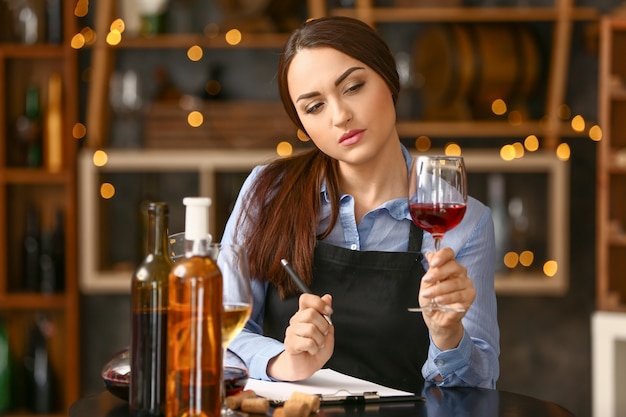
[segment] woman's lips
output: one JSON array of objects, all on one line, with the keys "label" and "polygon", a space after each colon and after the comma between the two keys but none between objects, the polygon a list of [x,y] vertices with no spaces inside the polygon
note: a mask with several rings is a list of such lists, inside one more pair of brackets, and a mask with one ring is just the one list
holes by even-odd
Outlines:
[{"label": "woman's lips", "polygon": [[346,145],[351,145],[360,141],[363,135],[364,129],[360,129],[358,130],[352,130],[348,132],[341,136],[339,140],[339,144]]}]

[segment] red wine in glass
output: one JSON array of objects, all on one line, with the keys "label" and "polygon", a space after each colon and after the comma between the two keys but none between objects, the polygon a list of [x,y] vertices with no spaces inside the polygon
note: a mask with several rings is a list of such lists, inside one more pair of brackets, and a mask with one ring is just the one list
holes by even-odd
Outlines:
[{"label": "red wine in glass", "polygon": [[430,233],[434,236],[440,237],[436,242],[440,242],[445,232],[455,227],[461,222],[466,210],[466,204],[450,203],[443,203],[439,204],[427,203],[415,203],[409,205],[410,214],[414,223],[423,230]]},{"label": "red wine in glass", "polygon": [[[467,179],[463,157],[459,156],[418,156],[413,159],[409,182],[409,208],[412,220],[418,227],[431,234],[434,240],[435,251],[439,250],[444,234],[458,225],[462,220],[466,211],[467,195]],[[409,308],[409,311],[437,311],[462,312],[466,310],[440,305],[433,299],[428,307]]]}]

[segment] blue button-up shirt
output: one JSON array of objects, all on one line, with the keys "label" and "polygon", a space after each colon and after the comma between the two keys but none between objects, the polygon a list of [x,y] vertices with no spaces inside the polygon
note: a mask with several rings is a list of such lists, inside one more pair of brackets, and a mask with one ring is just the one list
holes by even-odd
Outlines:
[{"label": "blue button-up shirt", "polygon": [[[470,196],[464,218],[458,226],[445,234],[442,245],[453,249],[458,262],[466,267],[468,276],[472,279],[476,293],[476,300],[463,319],[464,335],[458,347],[441,352],[431,341],[428,355],[422,367],[424,379],[445,386],[474,386],[494,388],[499,375],[499,333],[494,285],[495,246],[494,227],[489,208]],[[345,193],[340,199],[339,220],[325,240],[327,243],[354,250],[377,251],[407,251],[411,219],[406,198],[392,199],[366,214],[357,225],[354,210],[354,198]],[[229,348],[245,361],[252,378],[272,380],[266,373],[268,361],[285,350],[282,343],[262,335],[265,295],[268,284],[253,279],[253,311],[244,331],[231,342]],[[243,185],[231,216],[225,228],[222,242],[227,243],[234,240],[235,225],[242,209],[242,198],[253,185],[263,166],[255,167]],[[326,229],[330,220],[331,209],[325,185],[321,189],[321,207],[318,219],[318,233]],[[425,232],[421,250],[423,254],[434,251],[434,243],[431,235]],[[407,149],[402,147],[406,162],[410,167],[411,156]],[[428,271],[428,264],[424,259],[424,268]]]}]

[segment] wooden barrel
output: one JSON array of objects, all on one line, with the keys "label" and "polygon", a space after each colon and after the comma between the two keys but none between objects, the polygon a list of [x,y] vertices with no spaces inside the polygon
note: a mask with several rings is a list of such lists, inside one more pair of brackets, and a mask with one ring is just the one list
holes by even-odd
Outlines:
[{"label": "wooden barrel", "polygon": [[538,43],[530,29],[524,25],[506,24],[468,24],[439,24],[430,26],[418,36],[414,44],[413,63],[414,79],[422,80],[422,90],[426,108],[426,118],[437,119],[479,119],[491,117],[491,103],[496,99],[503,99],[510,108],[523,109],[526,100],[534,91],[540,79],[541,71],[541,61]]}]

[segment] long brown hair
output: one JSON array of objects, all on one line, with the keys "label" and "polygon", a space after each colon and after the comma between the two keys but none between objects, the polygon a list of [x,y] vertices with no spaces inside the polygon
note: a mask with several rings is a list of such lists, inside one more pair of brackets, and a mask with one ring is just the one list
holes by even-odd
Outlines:
[{"label": "long brown hair", "polygon": [[[306,283],[310,284],[312,276],[313,255],[317,239],[323,239],[330,233],[338,218],[340,192],[338,184],[337,162],[316,148],[271,163],[260,174],[255,184],[245,198],[244,215],[240,218],[238,226],[245,229],[245,244],[249,250],[251,275],[257,279],[270,281],[279,288],[281,296],[297,293],[297,289],[283,269],[280,262],[282,258],[288,259]],[[360,20],[338,16],[310,20],[292,33],[281,53],[278,66],[278,81],[279,93],[287,114],[299,129],[305,130],[290,97],[287,78],[290,63],[299,50],[309,48],[330,47],[364,63],[381,76],[389,87],[395,104],[399,93],[400,85],[395,60],[388,46],[375,30]],[[320,206],[320,187],[325,179],[332,210],[330,225],[320,235],[316,235],[318,213]]]}]

